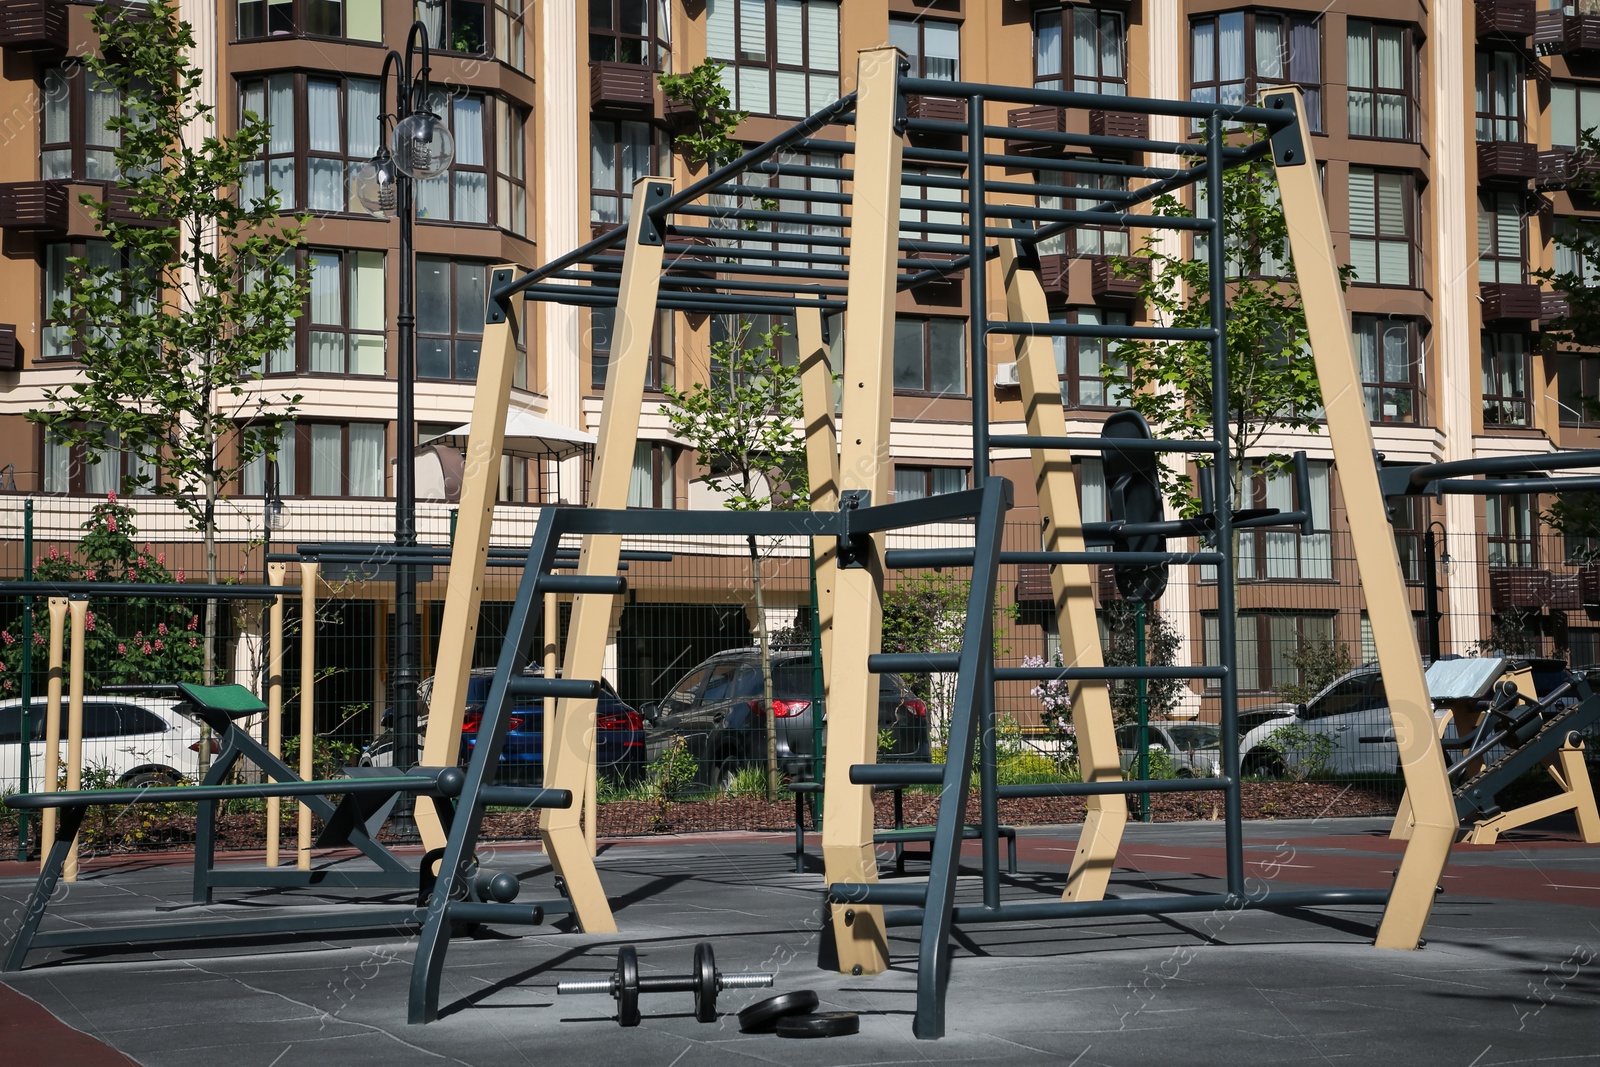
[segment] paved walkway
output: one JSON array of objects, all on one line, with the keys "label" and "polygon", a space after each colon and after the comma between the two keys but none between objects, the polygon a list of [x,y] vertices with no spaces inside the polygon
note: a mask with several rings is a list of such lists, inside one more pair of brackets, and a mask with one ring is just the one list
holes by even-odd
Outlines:
[{"label": "paved walkway", "polygon": [[[598,860],[623,934],[585,935],[550,927],[455,942],[449,953],[443,991],[444,1019],[422,1028],[404,1022],[412,947],[404,936],[290,939],[39,953],[0,989],[0,1062],[26,1064],[270,1067],[277,1065],[541,1064],[606,1065],[956,1063],[1057,1064],[1403,1064],[1473,1067],[1530,1062],[1600,1062],[1600,853],[1559,829],[1515,836],[1492,848],[1457,847],[1422,951],[1407,954],[1371,948],[1376,908],[1331,908],[1289,916],[1253,912],[976,927],[957,933],[945,1040],[921,1043],[912,1037],[916,929],[893,930],[894,969],[874,978],[818,970],[820,877],[794,874],[786,837],[736,834],[615,842]],[[814,988],[827,1009],[861,1013],[860,1036],[808,1043],[740,1034],[730,1014],[713,1026],[695,1023],[688,994],[645,996],[640,1028],[618,1028],[608,997],[555,998],[556,980],[609,973],[617,944],[637,944],[644,973],[684,972],[698,940],[713,941],[722,970],[776,970],[778,991]],[[1399,854],[1378,819],[1247,824],[1249,876],[1284,887],[1387,885]],[[141,917],[193,916],[182,860],[143,857],[91,865],[46,922],[103,925]],[[1216,892],[1222,864],[1220,824],[1130,826],[1112,894]],[[1019,843],[1022,875],[1004,882],[1006,898],[1056,897],[1077,831],[1070,827],[1023,830]],[[483,861],[525,877],[528,897],[549,896],[548,867],[536,850],[511,848]],[[0,914],[14,914],[31,881],[18,865],[0,865]],[[728,1013],[768,993],[724,993]],[[242,906],[283,906],[253,893]],[[976,879],[963,878],[962,894],[976,894]]]}]

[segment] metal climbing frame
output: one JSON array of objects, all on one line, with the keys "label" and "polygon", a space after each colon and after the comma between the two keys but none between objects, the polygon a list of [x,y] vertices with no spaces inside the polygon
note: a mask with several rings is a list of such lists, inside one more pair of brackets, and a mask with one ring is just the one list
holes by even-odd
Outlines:
[{"label": "metal climbing frame", "polygon": [[[1206,442],[1068,438],[1049,338],[1169,339],[1211,346],[1214,410],[1227,410],[1226,267],[1222,225],[1216,219],[1151,217],[1138,206],[1196,184],[1220,204],[1225,167],[1273,154],[1336,457],[1351,512],[1373,514],[1383,503],[1317,172],[1297,91],[1272,91],[1262,107],[1231,107],[905,78],[900,53],[889,47],[861,53],[855,92],[679,191],[670,179],[645,177],[634,186],[630,223],[528,274],[496,269],[451,571],[473,579],[451,583],[442,629],[463,639],[440,650],[424,763],[439,765],[460,728],[522,301],[617,309],[588,511],[546,511],[515,612],[525,616],[561,534],[582,535],[579,578],[613,577],[624,534],[813,536],[829,715],[823,843],[834,964],[859,975],[888,967],[887,926],[921,925],[916,1035],[941,1035],[953,923],[1386,903],[1378,945],[1416,948],[1457,826],[1393,539],[1370,522],[1353,533],[1416,823],[1392,891],[1248,892],[1242,854],[1235,672],[1228,666],[1110,668],[1101,663],[1089,565],[1197,562],[1217,567],[1220,662],[1235,663],[1231,512],[1223,505],[1209,519],[1210,546],[1196,552],[1086,552],[1070,452],[1151,452],[1195,457],[1217,473],[1212,500],[1232,501],[1226,427]],[[656,311],[796,315],[813,510],[788,514],[630,513],[624,507]],[[964,277],[970,312],[974,489],[927,500],[886,505],[895,292]],[[1034,254],[1040,242],[1092,224],[1209,235],[1212,323],[1203,329],[1051,323]],[[1226,891],[1203,896],[1105,899],[1131,793],[1214,789],[1225,796]],[[1225,776],[1202,780],[1122,782],[1105,680],[1173,676],[1217,679],[1221,695]],[[1083,783],[1003,788],[995,783],[994,681],[1070,680]],[[1001,797],[1083,794],[1089,811],[1060,901],[1001,902],[996,808]],[[965,639],[958,655],[879,655],[884,571],[938,565],[972,566]],[[946,765],[876,767],[877,672],[954,671],[959,674]],[[1049,562],[1066,668],[995,668],[990,637],[999,563]],[[871,794],[873,783],[930,783],[942,786],[928,881],[921,885],[877,884]],[[1170,116],[1208,126],[1200,141],[1166,141],[1035,131],[987,124],[990,105],[1034,105]],[[541,834],[583,930],[616,929],[574,807],[551,811]],[[579,795],[593,759],[595,701],[564,696],[547,720],[547,786]],[[1029,450],[1044,525],[1039,551],[1001,554],[998,534],[1011,498],[1009,482],[987,474],[992,449]],[[596,584],[578,594],[562,665],[566,678],[598,678],[617,599]],[[990,340],[1015,339],[1027,434],[991,436],[986,388]],[[956,878],[969,776],[976,760],[980,785],[982,902],[957,903]],[[972,547],[937,552],[886,552],[885,531],[958,519],[972,522]],[[1051,186],[1051,195],[1096,202],[1089,210],[1041,207],[1031,180],[1000,177],[1008,169],[1128,178],[1127,191]],[[836,431],[823,314],[843,311],[842,420]],[[1175,167],[1017,153],[1017,141],[1079,153],[1138,151],[1178,158]],[[919,93],[965,100],[967,122],[907,119],[907,98]],[[420,957],[416,975],[436,988],[413,1000],[413,1019],[431,1017],[438,979]],[[992,318],[989,261],[998,260],[1006,314]],[[489,703],[504,699],[516,663],[509,644]],[[941,169],[913,178],[923,195],[909,195],[901,180],[905,161]],[[942,136],[951,148],[907,144],[906,133]],[[1234,124],[1261,126],[1270,136],[1253,141]],[[922,221],[924,211],[962,217],[961,222]],[[421,952],[445,935],[434,920]]]}]

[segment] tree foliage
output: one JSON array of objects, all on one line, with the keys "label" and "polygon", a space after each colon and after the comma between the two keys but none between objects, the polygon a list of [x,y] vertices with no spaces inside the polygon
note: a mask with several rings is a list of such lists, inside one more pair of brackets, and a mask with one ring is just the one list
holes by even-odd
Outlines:
[{"label": "tree foliage", "polygon": [[690,164],[708,163],[714,168],[730,162],[740,154],[740,146],[734,138],[737,128],[750,113],[732,109],[732,94],[722,78],[726,65],[708,58],[682,74],[661,74],[659,84],[667,100],[687,106],[692,116],[672,142]]},{"label": "tree foliage", "polygon": [[[1227,277],[1228,434],[1235,463],[1254,456],[1267,432],[1320,429],[1321,399],[1271,159],[1255,159],[1223,171],[1221,215],[1225,221]],[[1209,341],[1139,340],[1120,341],[1105,378],[1120,391],[1123,403],[1144,415],[1159,436],[1195,440],[1212,438],[1215,421],[1211,348]],[[1205,239],[1196,234],[1192,257],[1176,237],[1151,230],[1136,256],[1113,260],[1118,274],[1141,280],[1140,295],[1155,326],[1208,330],[1211,324],[1211,268]],[[1194,514],[1200,505],[1188,475],[1168,475],[1165,490],[1180,513]],[[1152,215],[1191,219],[1197,213],[1173,195],[1154,200]],[[1288,456],[1269,456],[1255,461],[1271,470],[1283,467]]]},{"label": "tree foliage", "polygon": [[[1137,617],[1139,605],[1132,601],[1113,599],[1102,605],[1100,612],[1108,633],[1103,662],[1109,666],[1137,666]],[[1161,611],[1146,604],[1145,665],[1170,666],[1176,664],[1182,636]],[[1165,717],[1176,707],[1188,683],[1184,679],[1169,678],[1145,680],[1148,717],[1152,719]],[[1137,680],[1123,679],[1108,682],[1114,722],[1121,724],[1137,721]]]}]

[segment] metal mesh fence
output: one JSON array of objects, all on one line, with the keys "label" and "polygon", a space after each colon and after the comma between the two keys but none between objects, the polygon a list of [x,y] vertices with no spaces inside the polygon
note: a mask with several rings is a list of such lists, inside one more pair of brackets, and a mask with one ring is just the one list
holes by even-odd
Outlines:
[{"label": "metal mesh fence", "polygon": [[[766,796],[766,732],[761,715],[770,675],[780,775],[811,777],[821,739],[820,672],[814,669],[809,544],[762,538],[754,562],[742,538],[684,544],[637,537],[626,548],[671,553],[670,561],[627,563],[628,587],[605,662],[609,691],[599,710],[599,832],[605,835],[691,829],[780,829],[794,826],[793,796]],[[1241,728],[1246,737],[1247,814],[1278,815],[1391,811],[1400,791],[1393,743],[1377,739],[1389,725],[1380,690],[1356,668],[1374,658],[1345,517],[1335,513],[1329,535],[1257,534],[1240,549]],[[130,581],[262,583],[267,556],[302,544],[391,539],[393,510],[344,502],[293,502],[283,526],[270,532],[249,501],[222,512],[211,572],[203,539],[168,501],[43,497],[32,500],[32,577],[42,580]],[[192,779],[205,763],[201,731],[169,694],[111,691],[108,687],[201,680],[206,668],[206,602],[94,596],[85,623],[84,785]],[[1590,570],[1561,563],[1567,548],[1545,530],[1520,547],[1462,536],[1444,540],[1439,565],[1442,653],[1497,648],[1593,665],[1600,650]],[[330,562],[321,569],[314,635],[314,716],[319,773],[334,775],[343,764],[385,759],[394,660],[393,575]],[[0,603],[0,790],[22,789],[20,697],[25,646],[33,651],[30,788],[43,781],[50,619],[40,596],[28,635],[19,597]],[[1075,778],[1074,738],[1064,725],[1065,688],[1001,682],[996,692],[1002,783]],[[1210,775],[1219,745],[1218,700],[1198,683],[1148,684],[1150,775]],[[965,571],[893,572],[886,594],[885,651],[953,651],[965,615]],[[1193,567],[1173,569],[1166,594],[1143,614],[1147,662],[1212,662],[1215,584]],[[882,680],[880,759],[939,759],[955,679],[936,676]],[[998,663],[1059,656],[1047,569],[1005,564],[996,621]],[[266,601],[219,600],[211,645],[212,678],[264,692]],[[474,652],[473,699],[480,699],[502,645],[521,568],[490,568]],[[193,837],[192,814],[141,810],[86,837],[97,848],[181,843]],[[1119,599],[1108,567],[1094,581],[1108,661],[1135,663],[1139,611]],[[542,708],[519,708],[501,776],[536,782],[542,773]],[[423,679],[436,661],[449,568],[418,568]],[[301,608],[293,596],[286,603],[284,737],[294,738],[300,715]],[[26,571],[24,499],[0,497],[0,577],[17,581]],[[264,804],[240,801],[223,815],[224,846],[256,847],[264,831]],[[1124,765],[1136,774],[1138,691],[1124,682],[1113,693]],[[492,539],[499,548],[526,547],[538,509],[512,505],[497,510]],[[1019,822],[1077,818],[1081,800],[1008,802],[1002,816]],[[970,545],[970,531],[960,524],[891,535],[891,548]],[[1418,537],[1401,532],[1401,550],[1425,651],[1423,569]],[[423,543],[448,545],[453,521],[450,506],[422,504],[418,524]],[[1214,816],[1209,794],[1157,797],[1156,818]],[[932,796],[881,797],[882,820],[932,818]],[[1011,515],[1005,548],[1038,549],[1037,512],[1020,508]],[[492,817],[486,832],[522,835],[534,830],[531,814]],[[1316,715],[1287,731],[1269,721],[1310,700]],[[763,672],[757,639],[764,621],[771,669]],[[474,722],[470,710],[460,753],[469,754]],[[572,598],[561,597],[559,620],[564,629]],[[288,584],[299,586],[300,567],[289,565]]]}]

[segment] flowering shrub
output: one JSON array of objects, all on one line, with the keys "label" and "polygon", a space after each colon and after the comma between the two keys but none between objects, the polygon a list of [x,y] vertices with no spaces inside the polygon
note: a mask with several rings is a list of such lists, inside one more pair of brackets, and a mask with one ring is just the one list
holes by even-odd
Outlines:
[{"label": "flowering shrub", "polygon": [[[1041,722],[1058,747],[1058,762],[1063,766],[1077,761],[1075,728],[1071,718],[1071,700],[1068,682],[1062,678],[1042,682],[1030,690],[1030,694],[1039,701],[1041,708]],[[1042,657],[1030,656],[1023,660],[1023,667],[1033,668],[1046,667],[1046,662]],[[1064,666],[1058,652],[1054,657],[1053,666]]]},{"label": "flowering shrub", "polygon": [[[197,606],[180,601],[142,597],[111,599],[91,596],[85,620],[85,682],[90,691],[107,685],[200,680],[202,663]],[[77,546],[63,553],[53,545],[35,561],[34,577],[41,582],[172,583],[173,577],[149,544],[138,545],[134,511],[112,495],[93,508]],[[20,690],[23,621],[20,616],[0,633],[0,696],[15,696]],[[33,611],[34,693],[43,695],[47,679],[50,620],[43,597],[36,597]]]}]

